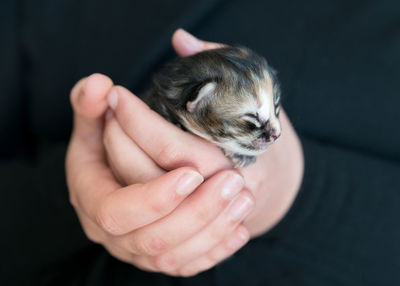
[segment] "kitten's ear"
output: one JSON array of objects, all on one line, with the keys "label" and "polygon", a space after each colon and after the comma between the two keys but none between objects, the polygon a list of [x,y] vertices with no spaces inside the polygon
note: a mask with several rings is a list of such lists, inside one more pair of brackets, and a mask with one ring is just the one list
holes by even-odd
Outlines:
[{"label": "kitten's ear", "polygon": [[201,109],[201,108],[205,107],[214,94],[216,86],[216,82],[210,82],[206,84],[199,90],[199,91],[196,97],[193,101],[188,101],[186,105],[187,111],[191,113]]}]

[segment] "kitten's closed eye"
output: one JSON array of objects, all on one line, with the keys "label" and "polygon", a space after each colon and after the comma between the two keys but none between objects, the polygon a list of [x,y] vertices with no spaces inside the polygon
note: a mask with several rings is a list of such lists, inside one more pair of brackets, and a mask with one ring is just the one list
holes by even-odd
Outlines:
[{"label": "kitten's closed eye", "polygon": [[241,118],[255,125],[257,129],[261,127],[261,122],[260,124],[259,118],[257,114],[249,113],[247,113],[243,115],[242,114]]}]

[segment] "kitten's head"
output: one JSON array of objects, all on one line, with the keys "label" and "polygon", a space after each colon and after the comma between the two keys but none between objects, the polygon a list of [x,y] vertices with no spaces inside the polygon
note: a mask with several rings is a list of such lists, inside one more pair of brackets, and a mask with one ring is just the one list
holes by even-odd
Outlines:
[{"label": "kitten's head", "polygon": [[174,112],[179,122],[188,130],[214,143],[229,153],[237,153],[243,155],[253,156],[262,152],[280,136],[281,130],[279,119],[280,101],[280,91],[275,72],[269,67],[264,59],[248,49],[240,47],[228,47],[200,53],[190,57],[180,58],[171,63],[155,79],[156,87],[166,101],[166,107]]}]

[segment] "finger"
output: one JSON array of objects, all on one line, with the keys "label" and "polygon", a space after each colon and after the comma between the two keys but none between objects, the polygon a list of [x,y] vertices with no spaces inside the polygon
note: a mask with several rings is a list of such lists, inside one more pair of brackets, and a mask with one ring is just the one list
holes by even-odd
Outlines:
[{"label": "finger", "polygon": [[189,33],[182,29],[177,29],[172,37],[172,43],[173,47],[177,53],[179,55],[184,57],[192,55],[206,50],[220,48],[225,46],[223,44],[215,43],[204,41],[198,39]]},{"label": "finger", "polygon": [[71,92],[71,102],[74,112],[74,128],[66,159],[67,181],[70,192],[71,203],[75,208],[80,209],[94,221],[98,201],[106,194],[111,191],[120,188],[109,169],[105,163],[104,148],[102,142],[102,136],[103,114],[107,107],[106,97],[112,85],[112,81],[108,77],[99,74],[95,74],[87,78],[83,79],[77,83]]},{"label": "finger", "polygon": [[220,149],[208,142],[200,138],[178,128],[153,111],[143,102],[123,87],[117,86],[111,89],[109,96],[110,107],[113,108],[114,114],[121,127],[124,131],[157,165],[166,170],[172,170],[182,166],[193,166],[206,177],[224,167],[229,168],[231,165],[230,161],[225,157]]},{"label": "finger", "polygon": [[177,247],[155,258],[156,265],[163,271],[169,272],[178,269],[208,252],[222,241],[224,241],[237,227],[252,210],[254,206],[254,200],[249,192],[242,191],[217,218],[205,227],[205,228],[188,240],[184,242]]},{"label": "finger", "polygon": [[92,164],[97,162],[102,165],[97,167],[104,169],[105,158],[104,157],[104,150],[102,142],[103,124],[103,114],[107,108],[107,104],[106,97],[113,84],[109,78],[100,74],[94,74],[81,80],[74,86],[71,92],[70,99],[74,113],[74,126],[66,161],[67,177],[68,181],[72,181],[72,179],[80,176],[82,170],[87,168],[86,162]]},{"label": "finger", "polygon": [[108,234],[95,223],[88,217],[78,209],[75,209],[86,236],[92,241],[96,243],[101,244],[105,247],[110,254],[118,259],[127,263],[130,263],[144,270],[151,271],[157,270],[151,264],[148,259],[140,259],[128,251],[119,244],[115,242],[114,237]]},{"label": "finger", "polygon": [[242,225],[239,225],[235,230],[229,237],[217,245],[208,252],[195,260],[186,264],[180,269],[176,272],[181,276],[187,277],[195,275],[199,273],[207,270],[213,267],[218,264],[232,255],[245,245],[249,241],[250,235],[248,230]]},{"label": "finger", "polygon": [[110,193],[102,200],[97,213],[97,220],[104,230],[113,235],[121,235],[127,233],[161,218],[165,216],[177,207],[183,199],[197,188],[203,181],[203,177],[192,168],[187,167],[183,167],[167,173],[162,176],[142,185],[138,184],[129,186]]},{"label": "finger", "polygon": [[159,255],[180,244],[190,238],[215,219],[226,207],[229,203],[242,189],[244,185],[243,178],[234,171],[222,171],[209,179],[204,183],[189,197],[176,208],[173,213],[147,226],[121,238],[123,244],[125,244],[127,249],[134,253],[151,256]]},{"label": "finger", "polygon": [[86,140],[87,143],[93,143],[97,144],[103,142],[97,139],[101,137],[102,126],[103,122],[103,115],[108,106],[107,107],[106,95],[113,85],[111,79],[101,74],[94,74],[79,81],[74,87],[71,92],[70,100],[74,111],[74,134]]},{"label": "finger", "polygon": [[114,172],[126,185],[137,183],[144,183],[163,175],[165,172],[151,159],[127,136],[113,116],[109,116],[109,118],[107,119],[103,138],[108,157],[108,161]]}]

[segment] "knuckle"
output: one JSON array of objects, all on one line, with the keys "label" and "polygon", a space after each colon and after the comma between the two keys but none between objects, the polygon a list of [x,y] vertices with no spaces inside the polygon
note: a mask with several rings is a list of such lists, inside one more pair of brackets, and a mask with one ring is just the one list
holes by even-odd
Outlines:
[{"label": "knuckle", "polygon": [[214,251],[209,251],[209,252],[205,254],[205,260],[206,260],[208,265],[213,265],[217,264],[220,259],[217,256],[216,252]]},{"label": "knuckle", "polygon": [[147,240],[141,240],[138,242],[134,243],[133,247],[131,247],[137,251],[135,252],[137,252],[143,255],[148,256],[154,257],[159,255],[165,251],[167,245],[166,243],[163,239],[156,237],[154,237]]},{"label": "knuckle", "polygon": [[176,166],[183,161],[184,155],[182,151],[184,149],[178,144],[170,142],[161,147],[159,152],[156,157],[156,161],[162,166]]},{"label": "knuckle", "polygon": [[203,205],[204,206],[196,207],[194,210],[194,216],[196,221],[201,223],[202,224],[206,224],[208,223],[210,218],[210,214],[213,213],[208,208]]},{"label": "knuckle", "polygon": [[211,227],[209,230],[209,235],[213,240],[218,241],[222,239],[231,233],[234,228],[237,224],[239,222],[236,222],[231,220],[227,220],[229,221],[224,221],[224,223],[214,227]]},{"label": "knuckle", "polygon": [[167,191],[163,191],[165,192],[162,192],[149,203],[149,207],[150,207],[152,212],[156,214],[159,217],[165,216],[167,214],[171,211],[171,205],[174,201],[174,196],[175,198],[174,192]]}]

